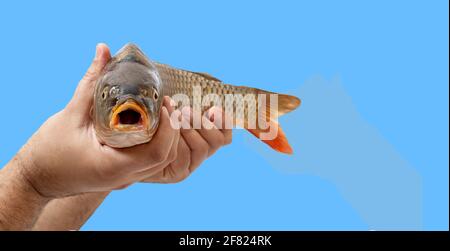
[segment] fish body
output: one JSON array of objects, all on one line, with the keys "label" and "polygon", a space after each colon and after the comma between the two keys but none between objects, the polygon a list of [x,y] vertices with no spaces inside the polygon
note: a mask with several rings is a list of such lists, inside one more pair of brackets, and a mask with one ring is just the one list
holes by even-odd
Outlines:
[{"label": "fish body", "polygon": [[[113,147],[122,148],[149,142],[157,129],[163,96],[169,96],[176,101],[177,107],[190,106],[194,111],[204,112],[212,106],[218,106],[225,110],[225,115],[231,114],[230,127],[240,126],[246,129],[274,149],[283,153],[293,153],[283,132],[276,121],[278,117],[297,108],[300,104],[300,99],[293,96],[271,92],[251,87],[230,85],[208,74],[189,71],[175,68],[168,65],[152,61],[134,44],[127,44],[112,58],[105,68],[95,87],[93,111],[94,124],[97,136],[102,143]],[[271,129],[275,129],[276,133],[270,137],[263,136]],[[274,105],[273,100],[277,101]]]}]

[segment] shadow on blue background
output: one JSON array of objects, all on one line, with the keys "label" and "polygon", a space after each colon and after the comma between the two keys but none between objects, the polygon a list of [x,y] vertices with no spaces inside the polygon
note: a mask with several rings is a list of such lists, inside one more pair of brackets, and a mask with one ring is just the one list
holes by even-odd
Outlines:
[{"label": "shadow on blue background", "polygon": [[275,168],[288,174],[309,174],[318,176],[334,184],[343,196],[358,213],[370,229],[378,230],[407,229],[420,229],[422,225],[422,184],[420,175],[394,148],[376,129],[361,118],[352,101],[337,78],[327,81],[318,76],[307,81],[294,93],[303,98],[302,109],[296,111],[281,119],[283,127],[290,135],[289,140],[294,149],[296,154],[292,156],[281,155],[260,144],[252,137],[247,138],[249,145],[255,147]]},{"label": "shadow on blue background", "polygon": [[[64,107],[91,61],[96,43],[106,41],[114,52],[128,42],[137,43],[152,59],[182,68],[209,73],[227,82],[287,93],[295,92],[304,101],[299,110],[280,119],[297,152],[292,158],[261,156],[265,146],[259,142],[248,143],[246,131],[237,130],[234,135],[234,142],[209,159],[187,181],[174,185],[137,184],[125,190],[113,192],[82,229],[194,229],[316,229],[350,230],[385,229],[448,229],[448,101],[448,1],[320,1],[129,1],[125,3],[106,1],[79,1],[70,3],[22,1],[0,2],[0,22],[2,57],[0,61],[1,84],[0,165],[4,165],[48,117]],[[273,163],[280,158],[285,165]]]}]

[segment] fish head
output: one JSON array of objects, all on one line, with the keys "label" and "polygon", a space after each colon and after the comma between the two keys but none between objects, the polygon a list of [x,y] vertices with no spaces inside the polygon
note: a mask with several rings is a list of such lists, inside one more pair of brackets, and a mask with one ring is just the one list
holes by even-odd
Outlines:
[{"label": "fish head", "polygon": [[107,65],[104,70],[96,85],[94,95],[93,115],[95,131],[101,143],[117,148],[128,147],[144,143],[150,141],[157,128],[159,121],[159,116],[162,103],[162,83],[155,66],[135,45],[125,45],[111,60]]}]

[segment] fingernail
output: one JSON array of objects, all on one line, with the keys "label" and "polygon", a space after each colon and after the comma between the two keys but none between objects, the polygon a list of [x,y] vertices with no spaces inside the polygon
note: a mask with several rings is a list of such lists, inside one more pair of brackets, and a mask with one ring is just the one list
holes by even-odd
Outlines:
[{"label": "fingernail", "polygon": [[100,49],[101,51],[100,47],[100,43],[96,45],[96,49],[95,58],[97,59],[100,53]]},{"label": "fingernail", "polygon": [[176,103],[173,99],[169,97],[169,102],[172,107],[173,107],[177,104]]},{"label": "fingernail", "polygon": [[102,53],[104,49],[105,51],[105,47],[106,47],[108,46],[104,43],[98,43],[96,46],[96,52],[95,57],[98,58]]}]

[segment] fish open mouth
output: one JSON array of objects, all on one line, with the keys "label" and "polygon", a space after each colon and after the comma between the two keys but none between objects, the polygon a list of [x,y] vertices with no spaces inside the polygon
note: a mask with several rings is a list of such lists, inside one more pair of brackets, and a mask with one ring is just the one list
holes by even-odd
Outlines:
[{"label": "fish open mouth", "polygon": [[120,131],[138,131],[147,129],[149,124],[149,119],[145,110],[141,105],[132,99],[128,99],[128,100],[121,104],[117,105],[113,108],[112,115],[110,122],[110,128]]}]

